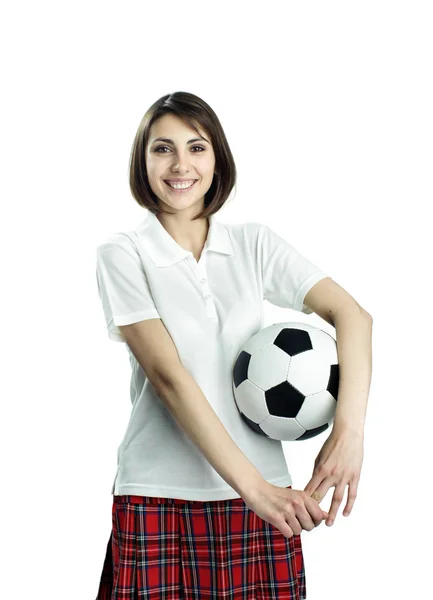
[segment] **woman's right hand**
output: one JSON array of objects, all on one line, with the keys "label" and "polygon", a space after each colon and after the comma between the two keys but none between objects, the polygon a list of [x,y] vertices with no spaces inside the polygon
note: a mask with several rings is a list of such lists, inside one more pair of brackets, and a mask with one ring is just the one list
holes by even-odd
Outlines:
[{"label": "woman's right hand", "polygon": [[260,480],[258,484],[254,485],[248,492],[242,495],[245,504],[261,518],[276,527],[285,537],[290,538],[295,535],[299,535],[303,529],[309,531],[320,525],[323,520],[328,518],[328,513],[322,510],[317,502],[306,491],[275,486],[264,480]]}]

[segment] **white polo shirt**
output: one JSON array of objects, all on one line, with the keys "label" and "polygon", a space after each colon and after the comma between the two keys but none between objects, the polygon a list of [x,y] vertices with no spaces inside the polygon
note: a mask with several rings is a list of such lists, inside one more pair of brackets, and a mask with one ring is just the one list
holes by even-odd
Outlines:
[{"label": "white polo shirt", "polygon": [[[97,281],[109,338],[114,341],[125,342],[117,326],[154,318],[162,320],[175,344],[182,363],[193,377],[234,441],[267,481],[282,488],[292,485],[281,442],[261,436],[250,429],[241,417],[233,396],[232,379],[234,364],[243,344],[263,327],[263,300],[309,314],[313,312],[302,303],[306,294],[319,280],[328,276],[266,225],[258,223],[224,224],[212,214],[207,239],[199,262],[175,241],[153,213],[145,209],[146,217],[136,229],[113,234],[97,247]],[[206,501],[239,498],[239,494],[220,476],[173,418],[127,345],[132,372],[130,384],[131,416],[117,454],[117,471],[111,493],[115,495],[136,495]]]}]

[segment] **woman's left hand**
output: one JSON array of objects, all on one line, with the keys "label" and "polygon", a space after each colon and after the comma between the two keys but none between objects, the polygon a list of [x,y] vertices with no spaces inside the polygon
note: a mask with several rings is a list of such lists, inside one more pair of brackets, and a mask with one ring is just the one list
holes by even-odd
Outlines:
[{"label": "woman's left hand", "polygon": [[334,495],[326,524],[332,526],[343,498],[346,485],[349,485],[348,499],[343,513],[344,517],[350,515],[357,493],[364,453],[363,446],[364,436],[349,429],[337,429],[333,429],[316,458],[314,465],[313,475],[304,490],[308,493],[319,503],[326,495],[330,487],[335,487]]}]

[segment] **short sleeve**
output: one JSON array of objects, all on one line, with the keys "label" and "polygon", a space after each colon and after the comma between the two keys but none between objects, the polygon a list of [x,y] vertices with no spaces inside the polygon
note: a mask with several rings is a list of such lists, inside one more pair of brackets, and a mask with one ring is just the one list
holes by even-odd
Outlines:
[{"label": "short sleeve", "polygon": [[138,253],[127,236],[122,236],[122,239],[103,243],[97,247],[97,255],[96,274],[98,291],[102,304],[109,338],[115,341],[126,342],[117,326],[130,324],[144,320],[160,317],[152,296],[144,269]]},{"label": "short sleeve", "polygon": [[302,302],[308,292],[319,280],[330,276],[305,257],[284,239],[277,234],[268,226],[262,224],[259,233],[259,245],[261,260],[263,288],[263,297],[274,305],[295,310],[310,315],[313,311]]}]

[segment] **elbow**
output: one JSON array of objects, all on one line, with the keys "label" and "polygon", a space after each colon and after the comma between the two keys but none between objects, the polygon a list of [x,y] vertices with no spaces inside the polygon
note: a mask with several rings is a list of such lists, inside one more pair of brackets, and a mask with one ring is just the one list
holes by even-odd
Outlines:
[{"label": "elbow", "polygon": [[373,321],[373,319],[371,315],[366,310],[361,307],[361,311],[364,317],[372,323]]},{"label": "elbow", "polygon": [[174,389],[178,387],[179,383],[183,381],[188,374],[184,367],[180,364],[179,368],[172,368],[167,372],[157,372],[153,378],[152,384],[158,397],[165,399]]}]

